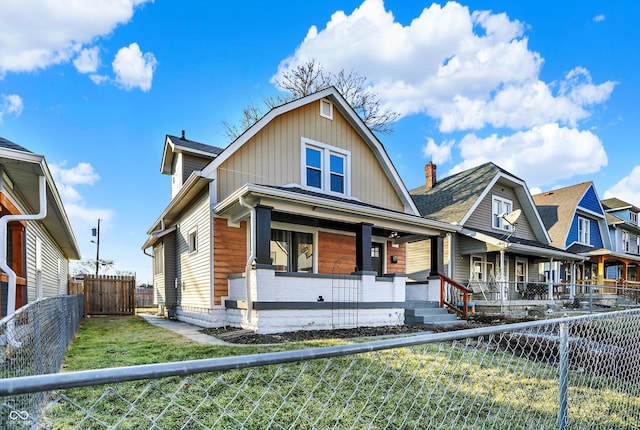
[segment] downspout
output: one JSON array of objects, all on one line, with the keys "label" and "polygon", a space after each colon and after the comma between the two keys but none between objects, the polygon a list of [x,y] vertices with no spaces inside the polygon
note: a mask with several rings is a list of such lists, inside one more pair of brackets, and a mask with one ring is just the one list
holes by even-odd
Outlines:
[{"label": "downspout", "polygon": [[252,309],[250,274],[252,265],[255,259],[256,239],[256,213],[255,208],[246,202],[243,196],[239,196],[239,204],[244,207],[250,210],[250,221],[251,225],[250,238],[250,254],[247,260],[245,270],[246,301],[247,307],[247,321],[250,322]]},{"label": "downspout", "polygon": [[[45,176],[39,176],[39,202],[40,210],[38,214],[22,215],[7,215],[0,217],[0,239],[6,242],[0,248],[0,267],[8,276],[7,309],[6,314],[11,316],[15,311],[17,275],[7,263],[7,245],[6,240],[7,236],[7,226],[9,222],[14,221],[40,220],[46,217],[46,180]],[[14,340],[13,333],[13,319],[7,324],[7,342],[16,348],[20,347],[21,343]]]}]

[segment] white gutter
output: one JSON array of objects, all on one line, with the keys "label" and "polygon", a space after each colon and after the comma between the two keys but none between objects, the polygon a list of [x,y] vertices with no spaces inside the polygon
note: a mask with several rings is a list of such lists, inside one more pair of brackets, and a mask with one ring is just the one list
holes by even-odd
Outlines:
[{"label": "white gutter", "polygon": [[256,214],[255,207],[245,202],[244,196],[240,196],[238,200],[239,204],[250,210],[250,229],[251,227],[250,236],[250,254],[247,260],[245,270],[246,299],[247,309],[247,321],[251,322],[251,316],[252,306],[251,293],[250,274],[252,265],[255,259],[256,241]]},{"label": "white gutter", "polygon": [[[46,206],[46,180],[45,176],[39,176],[39,202],[40,210],[38,214],[24,215],[7,215],[0,217],[0,241],[6,241],[0,249],[0,267],[8,276],[8,282],[7,303],[6,316],[10,315],[15,312],[16,298],[16,287],[17,275],[7,263],[7,245],[6,240],[7,236],[7,224],[12,221],[18,221],[39,220],[45,218],[47,213]],[[21,343],[14,340],[13,333],[13,319],[7,324],[7,342],[15,347],[20,347]]]}]

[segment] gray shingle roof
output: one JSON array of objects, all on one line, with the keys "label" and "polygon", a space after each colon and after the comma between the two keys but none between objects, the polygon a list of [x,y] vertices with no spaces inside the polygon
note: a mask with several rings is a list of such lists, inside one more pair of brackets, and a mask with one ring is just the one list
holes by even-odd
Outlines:
[{"label": "gray shingle roof", "polygon": [[610,198],[608,199],[601,200],[601,204],[602,204],[605,210],[611,210],[628,209],[632,210],[636,212],[640,212],[640,208],[637,207],[630,203],[624,201],[617,198]]},{"label": "gray shingle roof", "polygon": [[171,142],[177,146],[179,146],[187,148],[212,154],[212,156],[216,156],[224,150],[218,147],[206,144],[175,136],[167,135]]},{"label": "gray shingle roof", "polygon": [[0,137],[0,147],[10,149],[22,151],[31,153],[31,151],[27,150],[27,149],[4,138]]},{"label": "gray shingle roof", "polygon": [[452,175],[437,181],[433,188],[427,189],[423,186],[410,190],[411,195],[422,216],[451,223],[460,222],[469,211],[499,172],[514,176],[490,162]]}]

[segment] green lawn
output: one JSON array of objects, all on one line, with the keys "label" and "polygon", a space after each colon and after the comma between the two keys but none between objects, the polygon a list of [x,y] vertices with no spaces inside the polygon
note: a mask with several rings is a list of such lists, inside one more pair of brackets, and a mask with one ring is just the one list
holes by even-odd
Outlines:
[{"label": "green lawn", "polygon": [[[558,402],[558,371],[556,367],[500,350],[490,343],[467,343],[463,341],[396,349],[350,356],[232,371],[75,389],[57,393],[59,400],[44,419],[49,428],[115,428],[120,429],[173,428],[389,428],[524,429],[557,428]],[[337,344],[344,341],[329,341],[262,347],[213,346],[197,344],[174,333],[151,325],[139,317],[86,319],[66,357],[65,371],[238,355]],[[637,428],[640,424],[640,399],[636,388],[616,380],[575,373],[572,377],[569,392],[570,428]]]}]

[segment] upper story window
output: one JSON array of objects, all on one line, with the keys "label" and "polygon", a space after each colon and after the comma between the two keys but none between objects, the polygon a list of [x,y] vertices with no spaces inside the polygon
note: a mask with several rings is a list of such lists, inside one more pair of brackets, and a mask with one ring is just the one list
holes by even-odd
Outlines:
[{"label": "upper story window", "polygon": [[590,220],[586,218],[578,217],[578,242],[584,244],[589,245],[591,244],[590,239]]},{"label": "upper story window", "polygon": [[512,201],[498,196],[493,196],[492,201],[492,228],[508,231],[512,231],[512,225],[505,221],[504,216],[505,215],[513,211],[513,206]]},{"label": "upper story window", "polygon": [[626,252],[630,251],[629,250],[629,233],[627,232],[622,232],[622,250]]},{"label": "upper story window", "polygon": [[350,164],[350,152],[318,142],[302,138],[303,170],[302,175],[303,187],[311,189],[316,189],[320,191],[346,195],[350,195],[350,184],[349,180]]},{"label": "upper story window", "polygon": [[638,214],[634,212],[630,212],[630,222],[637,225],[638,223]]}]

